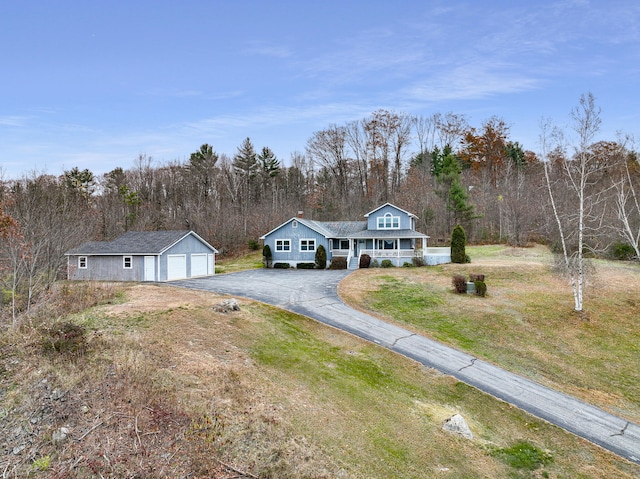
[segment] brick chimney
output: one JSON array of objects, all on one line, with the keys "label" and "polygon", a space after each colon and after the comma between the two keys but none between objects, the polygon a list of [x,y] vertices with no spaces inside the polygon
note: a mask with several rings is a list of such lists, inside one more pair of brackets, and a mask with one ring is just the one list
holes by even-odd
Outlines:
[{"label": "brick chimney", "polygon": [[299,218],[303,218],[303,211],[298,211],[297,213],[297,217]]}]

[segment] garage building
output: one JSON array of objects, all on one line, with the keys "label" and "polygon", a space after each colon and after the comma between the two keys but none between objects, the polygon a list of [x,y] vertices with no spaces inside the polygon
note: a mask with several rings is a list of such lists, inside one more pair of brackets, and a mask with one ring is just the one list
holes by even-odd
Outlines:
[{"label": "garage building", "polygon": [[67,252],[67,270],[69,280],[136,281],[168,281],[213,275],[215,271],[215,259],[216,249],[192,231],[130,231],[112,241],[100,242],[87,242]]}]

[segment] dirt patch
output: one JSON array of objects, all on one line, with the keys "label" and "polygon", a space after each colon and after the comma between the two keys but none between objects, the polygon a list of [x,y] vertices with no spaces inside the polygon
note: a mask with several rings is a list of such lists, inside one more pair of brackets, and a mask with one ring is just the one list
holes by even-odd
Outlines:
[{"label": "dirt patch", "polygon": [[175,287],[168,285],[146,284],[140,284],[128,288],[126,292],[126,301],[120,304],[108,305],[103,308],[107,314],[138,313],[167,310],[181,307],[198,306],[213,306],[227,297],[213,293]]}]

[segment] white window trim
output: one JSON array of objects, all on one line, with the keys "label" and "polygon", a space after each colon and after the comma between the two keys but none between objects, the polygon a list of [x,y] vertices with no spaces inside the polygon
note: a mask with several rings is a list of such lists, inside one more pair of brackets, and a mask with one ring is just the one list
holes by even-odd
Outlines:
[{"label": "white window trim", "polygon": [[[315,252],[317,247],[317,242],[315,238],[301,238],[299,241],[299,251],[302,252]],[[303,249],[302,244],[303,242],[307,242],[307,249]],[[310,248],[311,244],[314,247]]]},{"label": "white window trim", "polygon": [[87,269],[88,265],[88,257],[86,256],[79,256],[78,259],[78,268],[81,269]]},{"label": "white window trim", "polygon": [[[274,243],[275,251],[278,252],[291,252],[291,239],[275,239]],[[282,247],[281,249],[278,249],[278,243],[281,243]],[[285,249],[285,243],[287,242],[286,247]]]},{"label": "white window trim", "polygon": [[[123,268],[126,269],[133,269],[133,256],[129,255],[125,256],[123,256]],[[130,264],[128,267],[127,264],[127,260],[128,258]]]},{"label": "white window trim", "polygon": [[[391,229],[393,230],[400,229],[400,216],[395,216],[388,212],[383,216],[377,217],[377,229],[382,230],[387,230]],[[387,219],[389,219],[389,226],[387,226]],[[394,222],[396,224],[394,227]]]},{"label": "white window trim", "polygon": [[292,224],[292,228],[294,228],[294,229],[298,227],[298,222],[297,220],[293,220]]}]

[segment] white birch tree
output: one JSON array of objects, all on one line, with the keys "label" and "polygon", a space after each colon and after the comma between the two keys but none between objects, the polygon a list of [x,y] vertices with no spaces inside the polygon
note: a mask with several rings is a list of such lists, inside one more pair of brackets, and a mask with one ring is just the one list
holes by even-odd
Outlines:
[{"label": "white birch tree", "polygon": [[[584,302],[585,272],[585,236],[590,227],[587,223],[594,221],[595,207],[598,203],[602,191],[594,187],[598,182],[603,165],[596,149],[592,148],[595,136],[598,132],[601,124],[600,109],[596,106],[594,96],[590,93],[581,96],[578,106],[572,110],[573,128],[577,136],[573,147],[575,152],[571,158],[565,158],[553,164],[551,160],[555,152],[562,151],[561,132],[550,127],[548,123],[542,125],[541,144],[546,184],[552,210],[558,229],[562,252],[562,262],[571,284],[574,298],[574,311],[583,312]],[[552,181],[550,171],[555,166],[561,168],[561,181]],[[561,195],[569,195],[565,210],[561,209],[558,200]]]}]

